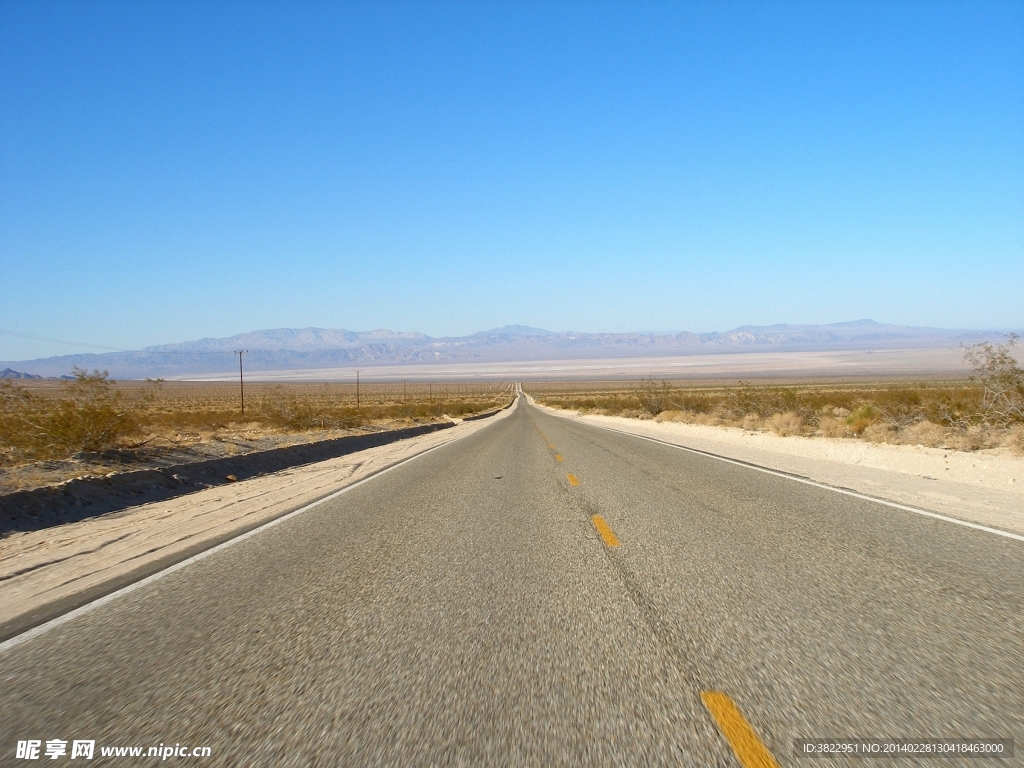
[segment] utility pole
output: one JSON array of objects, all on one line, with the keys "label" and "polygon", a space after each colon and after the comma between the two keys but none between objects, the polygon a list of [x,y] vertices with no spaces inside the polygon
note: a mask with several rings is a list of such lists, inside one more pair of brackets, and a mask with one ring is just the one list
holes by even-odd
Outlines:
[{"label": "utility pole", "polygon": [[403,406],[407,405],[407,380],[403,380]]},{"label": "utility pole", "polygon": [[248,352],[248,350],[237,350],[233,352],[239,356],[240,387],[241,413],[244,417],[244,382],[243,373],[242,356]]},{"label": "utility pole", "polygon": [[360,408],[360,381],[359,377],[360,375],[360,371],[356,369],[356,385],[357,407],[358,412]]}]

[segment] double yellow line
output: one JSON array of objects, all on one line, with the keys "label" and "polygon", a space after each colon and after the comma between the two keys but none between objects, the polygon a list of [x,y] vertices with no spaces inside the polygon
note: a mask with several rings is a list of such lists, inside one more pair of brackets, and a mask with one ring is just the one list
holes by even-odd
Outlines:
[{"label": "double yellow line", "polygon": [[[710,690],[701,692],[702,702],[712,716],[743,768],[779,768],[778,764],[771,753],[765,746],[729,696],[719,691]],[[591,521],[606,546],[610,548],[620,547],[619,539],[601,515],[593,515]],[[567,479],[571,487],[578,487],[581,483],[575,474],[567,473]],[[538,431],[551,451],[556,451],[556,447],[535,424]],[[555,452],[554,458],[559,464],[564,462],[564,456]]]},{"label": "double yellow line", "polygon": [[[619,547],[620,543],[616,535],[600,515],[594,515],[591,519],[594,526],[600,535],[604,543],[609,547]],[[580,482],[576,475],[572,473],[567,473],[567,480],[571,487],[578,487]],[[538,432],[544,440],[550,451],[556,451],[556,447],[536,425]],[[555,452],[554,458],[557,462],[564,463],[564,455]]]}]

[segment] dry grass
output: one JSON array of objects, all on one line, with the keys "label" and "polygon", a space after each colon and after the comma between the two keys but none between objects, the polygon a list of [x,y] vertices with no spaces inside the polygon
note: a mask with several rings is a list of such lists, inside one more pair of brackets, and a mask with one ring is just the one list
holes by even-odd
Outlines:
[{"label": "dry grass", "polygon": [[980,382],[969,380],[928,382],[820,383],[774,385],[755,385],[744,383],[713,385],[647,380],[629,383],[589,382],[530,384],[525,389],[542,404],[589,413],[698,424],[732,426],[754,431],[770,431],[781,436],[797,435],[830,437],[967,450],[1004,447],[1024,456],[1024,422],[992,418],[985,405],[985,386]]},{"label": "dry grass", "polygon": [[0,466],[19,466],[35,462],[56,461],[113,451],[130,460],[132,452],[151,450],[154,445],[183,446],[210,441],[252,440],[273,435],[333,436],[337,434],[432,422],[488,411],[507,404],[511,397],[511,385],[481,384],[362,384],[357,402],[354,384],[247,384],[245,390],[245,415],[241,415],[238,385],[170,382],[111,382],[103,374],[79,372],[75,382],[4,382],[0,389]]}]

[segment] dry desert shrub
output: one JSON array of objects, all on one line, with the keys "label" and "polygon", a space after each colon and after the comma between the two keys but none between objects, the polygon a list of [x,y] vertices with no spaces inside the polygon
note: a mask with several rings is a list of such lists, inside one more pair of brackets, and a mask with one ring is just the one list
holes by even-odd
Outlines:
[{"label": "dry desert shrub", "polygon": [[862,405],[851,413],[845,420],[845,424],[849,427],[850,432],[855,436],[859,437],[865,433],[867,429],[878,422],[881,418],[880,413],[871,405]]},{"label": "dry desert shrub", "polygon": [[763,421],[761,417],[756,414],[746,414],[741,423],[741,427],[745,430],[754,431],[758,430],[762,427]]},{"label": "dry desert shrub", "polygon": [[266,435],[375,428],[385,425],[423,423],[492,410],[510,403],[510,385],[424,385],[382,384],[363,386],[358,405],[354,388],[347,385],[247,385],[245,416],[241,415],[238,387],[220,384],[167,383],[160,380],[117,384],[103,372],[76,371],[74,380],[62,383],[42,382],[28,386],[8,380],[0,386],[0,465],[15,466],[37,461],[64,460],[88,454],[116,455],[119,463],[132,461],[142,446],[179,446],[214,440],[259,438]]},{"label": "dry desert shrub", "polygon": [[1024,456],[1024,424],[1016,424],[1007,432],[1005,445],[1013,451],[1017,455]]},{"label": "dry desert shrub", "polygon": [[792,412],[787,412],[783,413],[776,413],[769,419],[769,426],[772,432],[780,436],[788,436],[800,434],[804,425],[804,418],[797,414]]},{"label": "dry desert shrub", "polygon": [[929,421],[920,421],[901,430],[900,438],[902,443],[914,445],[921,445],[929,447],[945,447],[949,441],[949,429]]},{"label": "dry desert shrub", "polygon": [[821,436],[834,438],[849,437],[851,433],[842,418],[837,418],[830,414],[826,414],[819,417],[818,422],[818,432]]},{"label": "dry desert shrub", "polygon": [[899,427],[897,425],[883,421],[876,421],[869,424],[862,429],[859,436],[870,442],[879,443],[894,443],[898,442]]},{"label": "dry desert shrub", "polygon": [[983,386],[981,407],[989,423],[1007,426],[1016,423],[1024,423],[1024,371],[1013,355],[1011,350],[1019,343],[1019,336],[1012,332],[1004,344],[981,343],[965,349],[964,358],[974,368],[976,380]]},{"label": "dry desert shrub", "polygon": [[975,356],[983,364],[974,380],[949,382],[776,385],[755,385],[741,381],[735,385],[704,386],[698,383],[655,382],[651,378],[637,384],[609,382],[584,382],[532,385],[529,392],[543,404],[591,413],[647,418],[661,406],[656,420],[751,429],[768,429],[778,434],[815,434],[823,436],[970,450],[1012,444],[1008,431],[1024,421],[1013,421],[1017,383],[1024,375],[1017,363],[1005,355],[1007,347],[983,347]]},{"label": "dry desert shrub", "polygon": [[661,422],[669,422],[688,423],[692,422],[693,414],[685,411],[677,410],[676,409],[663,411],[657,416],[655,420]]},{"label": "dry desert shrub", "polygon": [[978,450],[982,448],[989,447],[991,440],[990,436],[983,427],[973,426],[963,430],[950,430],[947,434],[946,440],[948,447],[956,450],[965,451],[971,451]]},{"label": "dry desert shrub", "polygon": [[651,417],[657,416],[666,408],[669,390],[667,382],[662,381],[658,384],[652,376],[641,383],[637,396],[643,411]]},{"label": "dry desert shrub", "polygon": [[121,394],[117,392],[106,371],[87,372],[75,367],[73,380],[64,383],[56,397],[43,398],[7,380],[0,389],[0,457],[8,464],[34,460],[57,459],[84,453],[97,453],[109,449],[138,431],[137,421]]},{"label": "dry desert shrub", "polygon": [[920,390],[904,387],[890,387],[875,396],[872,408],[877,411],[878,418],[891,425],[898,427],[904,427],[922,420],[922,399]]},{"label": "dry desert shrub", "polygon": [[700,425],[711,426],[720,426],[724,424],[723,419],[718,416],[713,414],[700,413],[695,415],[693,423]]}]

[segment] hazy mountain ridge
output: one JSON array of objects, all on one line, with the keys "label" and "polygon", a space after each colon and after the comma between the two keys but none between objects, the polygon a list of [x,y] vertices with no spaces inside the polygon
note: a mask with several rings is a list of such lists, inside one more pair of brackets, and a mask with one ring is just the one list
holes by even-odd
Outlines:
[{"label": "hazy mountain ridge", "polygon": [[310,328],[299,329],[274,329],[251,332],[224,338],[206,338],[194,341],[146,347],[141,351],[150,352],[195,352],[218,351],[232,352],[238,349],[253,349],[306,350],[348,348],[381,341],[395,340],[421,341],[430,338],[421,333],[402,333],[383,329],[366,332],[355,332],[342,329]]},{"label": "hazy mountain ridge", "polygon": [[887,325],[866,320],[821,325],[742,326],[729,331],[706,333],[676,332],[596,333],[556,332],[519,325],[506,326],[461,337],[431,337],[419,332],[399,332],[383,329],[365,332],[318,328],[260,330],[224,338],[206,338],[193,341],[148,347],[138,351],[61,356],[13,363],[17,368],[46,376],[66,375],[73,367],[107,369],[114,378],[166,377],[224,372],[236,365],[234,351],[246,348],[245,367],[252,371],[293,370],[379,365],[448,362],[505,362],[552,359],[700,354],[746,351],[811,351],[945,347],[996,339],[1001,335],[994,332]]},{"label": "hazy mountain ridge", "polygon": [[0,373],[0,379],[38,379],[43,378],[42,376],[25,373],[14,370],[10,368],[4,368]]}]

